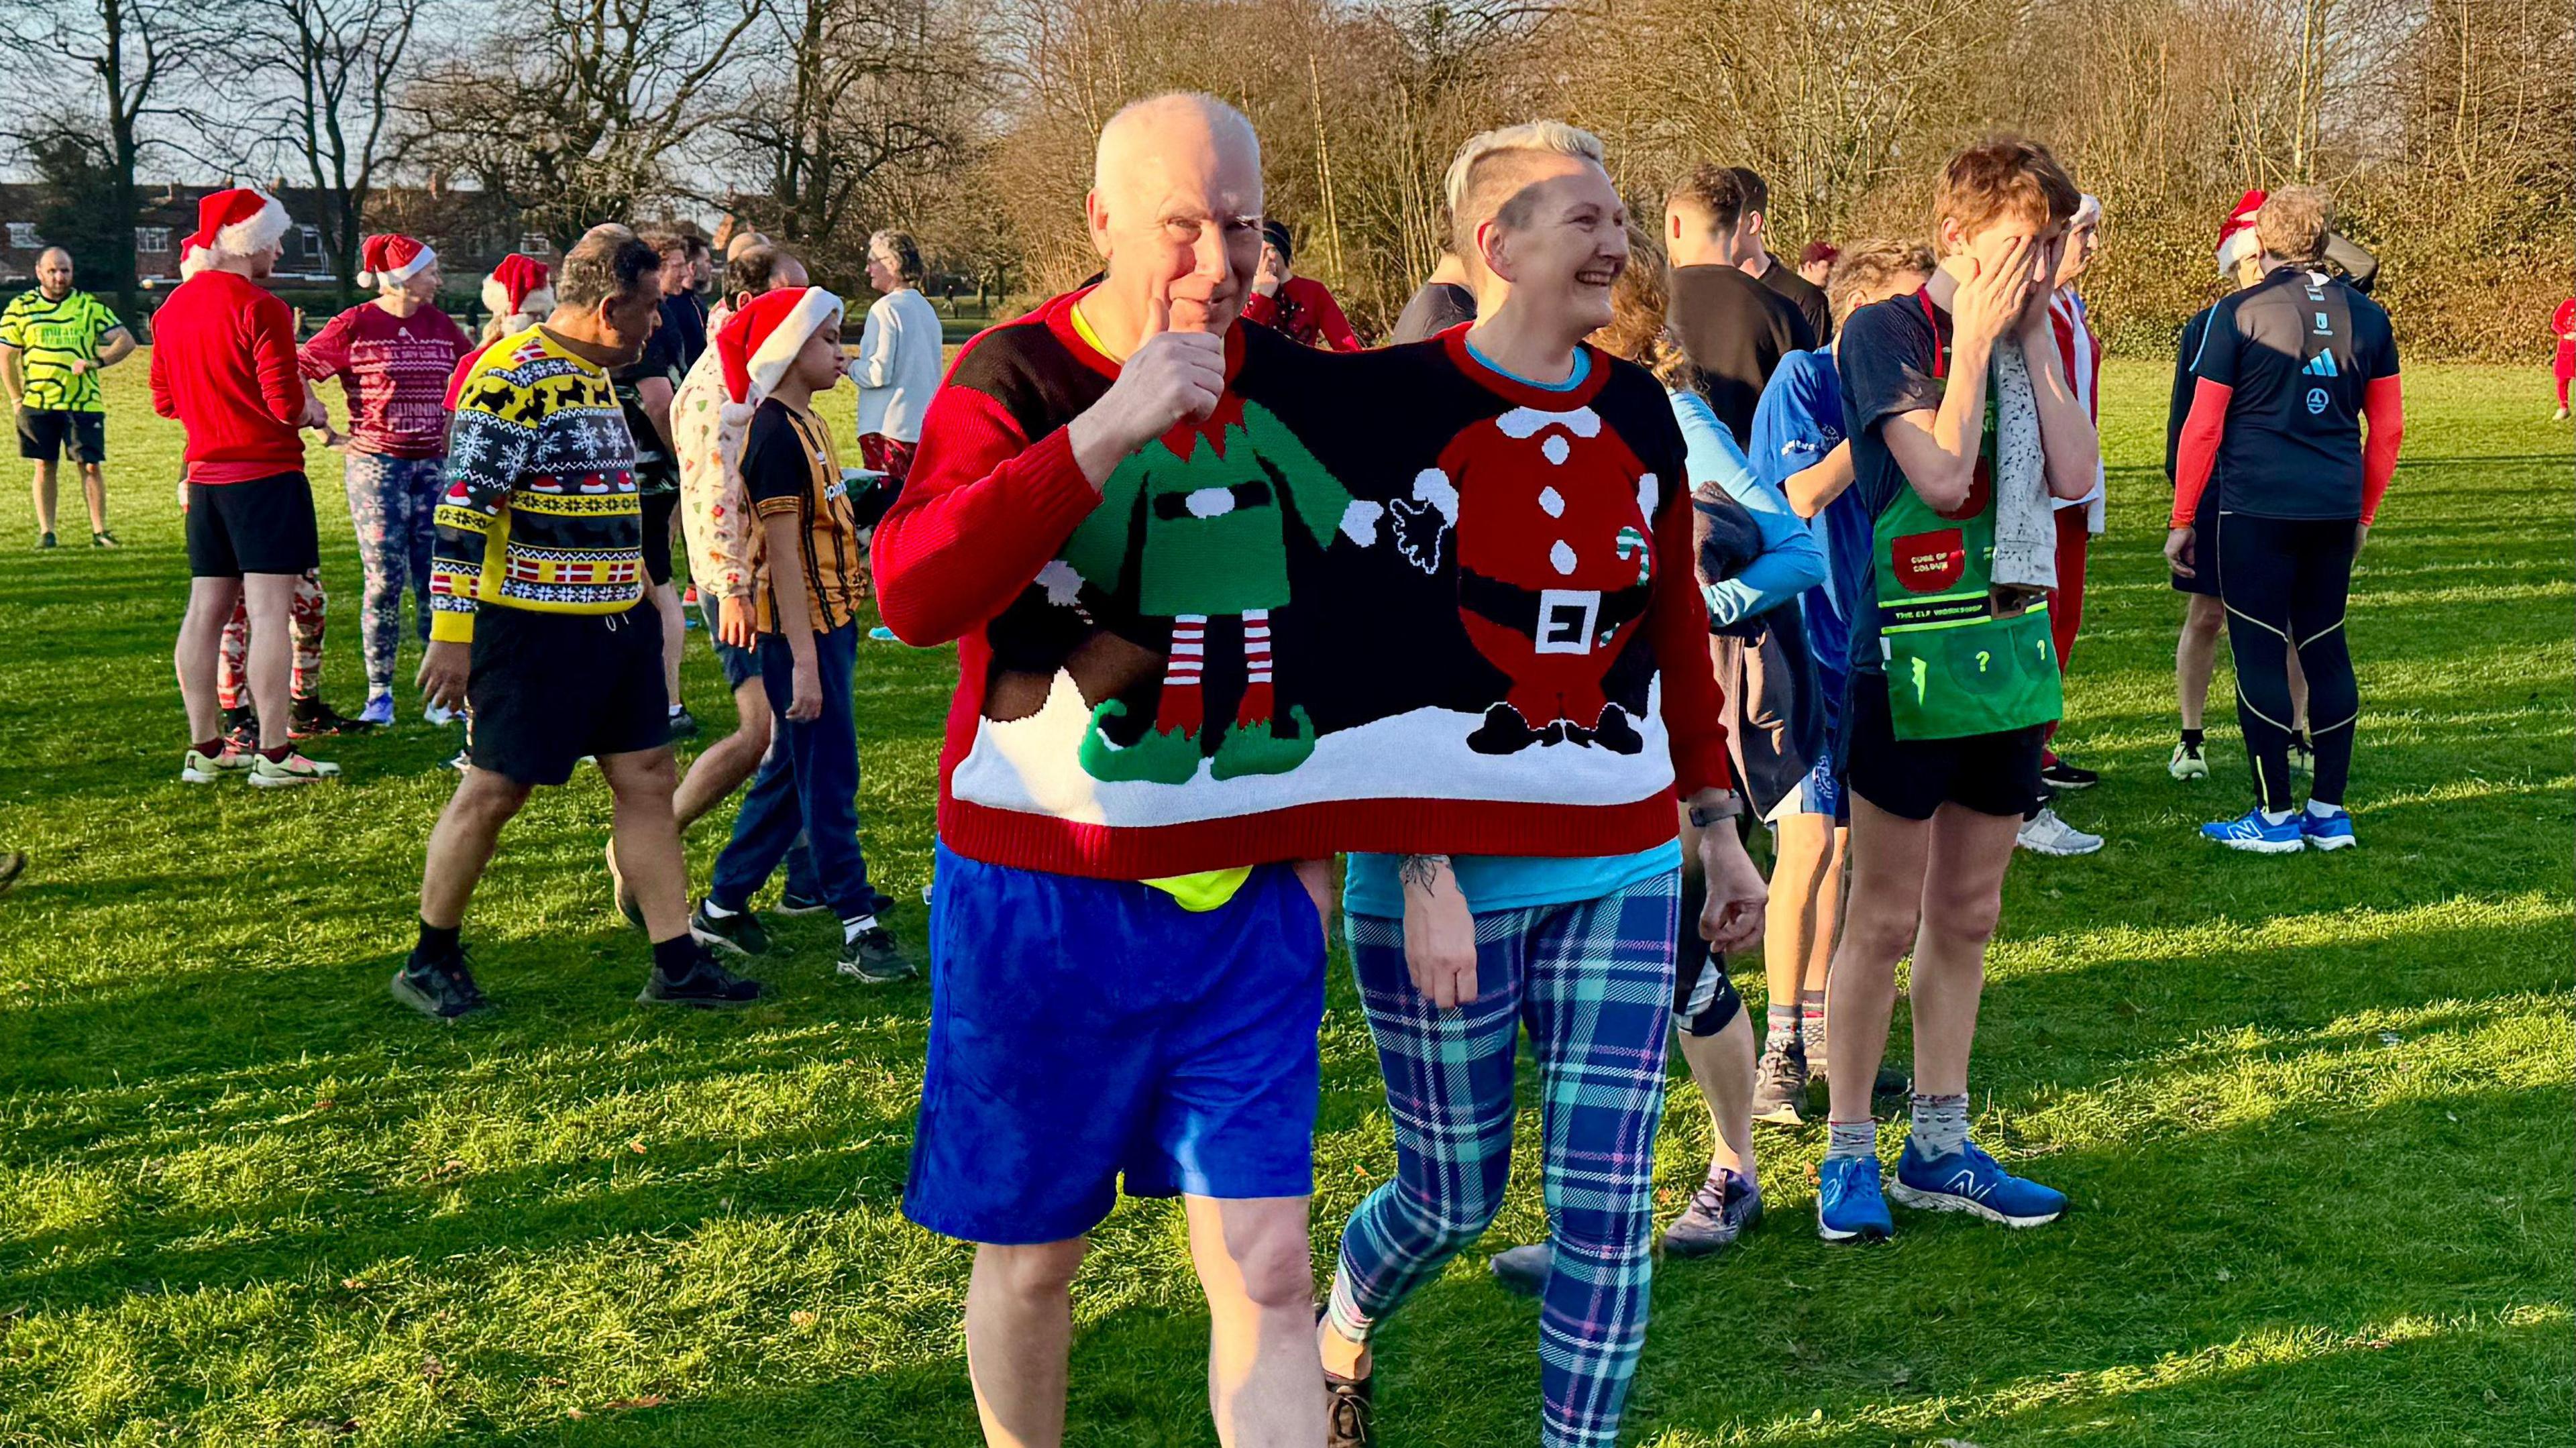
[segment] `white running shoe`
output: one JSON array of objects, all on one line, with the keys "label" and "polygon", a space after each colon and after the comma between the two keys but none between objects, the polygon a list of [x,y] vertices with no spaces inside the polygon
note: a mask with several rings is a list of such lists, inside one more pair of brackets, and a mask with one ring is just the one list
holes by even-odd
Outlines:
[{"label": "white running shoe", "polygon": [[2179,781],[2206,779],[2210,773],[2201,746],[2177,742],[2168,766],[2170,776]]},{"label": "white running shoe", "polygon": [[423,722],[433,727],[444,726],[456,721],[460,716],[459,711],[432,704],[425,708],[422,716]]},{"label": "white running shoe", "polygon": [[233,748],[227,743],[212,758],[192,748],[184,752],[180,781],[195,784],[214,783],[228,774],[249,774],[253,769],[257,754]]},{"label": "white running shoe", "polygon": [[264,755],[252,755],[253,762],[248,782],[252,787],[273,788],[298,786],[336,778],[342,772],[337,764],[311,760],[299,752],[290,752],[283,761],[271,761]]},{"label": "white running shoe", "polygon": [[2017,835],[2017,843],[2021,848],[2047,855],[2065,857],[2091,854],[2101,849],[2105,842],[2104,837],[2085,833],[2066,823],[2049,808],[2042,808],[2037,815],[2023,823]]}]

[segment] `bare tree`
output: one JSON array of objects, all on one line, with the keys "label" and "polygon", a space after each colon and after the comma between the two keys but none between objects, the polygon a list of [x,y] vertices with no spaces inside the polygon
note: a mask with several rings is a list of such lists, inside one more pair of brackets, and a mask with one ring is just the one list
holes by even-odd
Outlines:
[{"label": "bare tree", "polygon": [[64,68],[89,75],[96,85],[110,178],[105,199],[110,208],[110,278],[128,315],[135,310],[134,224],[137,214],[136,169],[148,152],[173,134],[201,130],[202,113],[184,99],[184,88],[221,44],[220,16],[186,0],[57,0],[20,9],[10,22],[20,94],[43,95],[59,89]]},{"label": "bare tree", "polygon": [[640,208],[678,192],[670,169],[733,98],[724,80],[727,63],[764,13],[758,0],[711,6],[688,0],[531,0],[503,18],[509,35],[462,46],[432,65],[403,95],[401,106],[418,141],[409,158],[434,171],[467,178],[521,215],[527,228],[567,245],[592,224],[633,218]]},{"label": "bare tree", "polygon": [[241,52],[251,79],[273,93],[263,118],[266,130],[324,201],[317,223],[345,298],[353,287],[370,198],[383,171],[393,163],[399,139],[394,124],[406,63],[424,7],[411,0],[253,0]]}]

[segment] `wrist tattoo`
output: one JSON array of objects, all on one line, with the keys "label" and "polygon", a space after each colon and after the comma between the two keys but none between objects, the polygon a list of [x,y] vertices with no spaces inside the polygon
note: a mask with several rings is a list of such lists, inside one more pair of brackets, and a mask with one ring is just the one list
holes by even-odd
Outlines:
[{"label": "wrist tattoo", "polygon": [[1449,865],[1450,857],[1444,854],[1404,855],[1399,858],[1397,868],[1400,882],[1407,887],[1417,886],[1427,890],[1433,887],[1440,871]]}]

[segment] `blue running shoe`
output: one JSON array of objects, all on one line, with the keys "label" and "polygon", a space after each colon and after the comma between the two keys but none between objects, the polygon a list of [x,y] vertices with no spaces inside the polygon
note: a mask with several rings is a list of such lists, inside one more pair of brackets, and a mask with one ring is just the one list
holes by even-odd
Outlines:
[{"label": "blue running shoe", "polygon": [[880,625],[870,628],[867,636],[871,641],[884,642],[899,642],[897,635],[888,627]]},{"label": "blue running shoe", "polygon": [[2009,1173],[1972,1142],[1963,1144],[1960,1152],[1938,1159],[1925,1159],[1910,1138],[1900,1155],[1895,1182],[1888,1191],[1898,1203],[1922,1210],[1967,1212],[2015,1228],[2041,1225],[2058,1219],[2068,1203],[2063,1193]]},{"label": "blue running shoe", "polygon": [[2237,819],[2205,824],[2200,831],[2205,838],[2237,850],[2268,854],[2295,853],[2305,848],[2302,827],[2298,813],[2278,824],[2268,822],[2259,806]]},{"label": "blue running shoe", "polygon": [[2352,818],[2347,811],[2339,811],[2330,816],[2320,817],[2309,811],[2301,810],[2299,824],[2307,847],[2322,851],[2350,848],[2357,844]]},{"label": "blue running shoe", "polygon": [[371,694],[358,720],[362,723],[372,726],[388,726],[394,722],[395,704],[390,692]]},{"label": "blue running shoe", "polygon": [[1892,1235],[1893,1225],[1881,1188],[1881,1164],[1875,1155],[1859,1157],[1829,1157],[1819,1165],[1818,1236],[1825,1241],[1882,1240]]}]

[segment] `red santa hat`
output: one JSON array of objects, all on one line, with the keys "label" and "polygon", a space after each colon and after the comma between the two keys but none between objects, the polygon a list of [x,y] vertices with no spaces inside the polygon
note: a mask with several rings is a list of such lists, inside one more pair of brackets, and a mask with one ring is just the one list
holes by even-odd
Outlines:
[{"label": "red santa hat", "polygon": [[809,338],[827,324],[839,322],[844,311],[841,299],[820,287],[772,289],[749,300],[726,321],[715,339],[728,400],[724,409],[726,421],[744,422],[757,402],[774,388]]},{"label": "red santa hat", "polygon": [[2259,246],[2255,233],[2259,213],[2268,193],[2261,189],[2251,189],[2245,193],[2221,225],[2215,253],[2216,266],[2222,275],[2232,274],[2243,260],[2257,254]]},{"label": "red santa hat", "polygon": [[237,256],[251,256],[279,243],[290,224],[287,213],[276,198],[251,186],[211,193],[199,202],[199,229],[183,244],[183,262],[189,250],[197,249]]},{"label": "red santa hat", "polygon": [[520,253],[511,253],[503,258],[482,284],[482,299],[489,312],[501,317],[552,312],[554,304],[550,268],[544,263]]},{"label": "red santa hat", "polygon": [[361,250],[361,268],[355,279],[357,285],[364,287],[403,282],[437,260],[433,248],[417,239],[399,234],[380,234],[365,238]]}]

